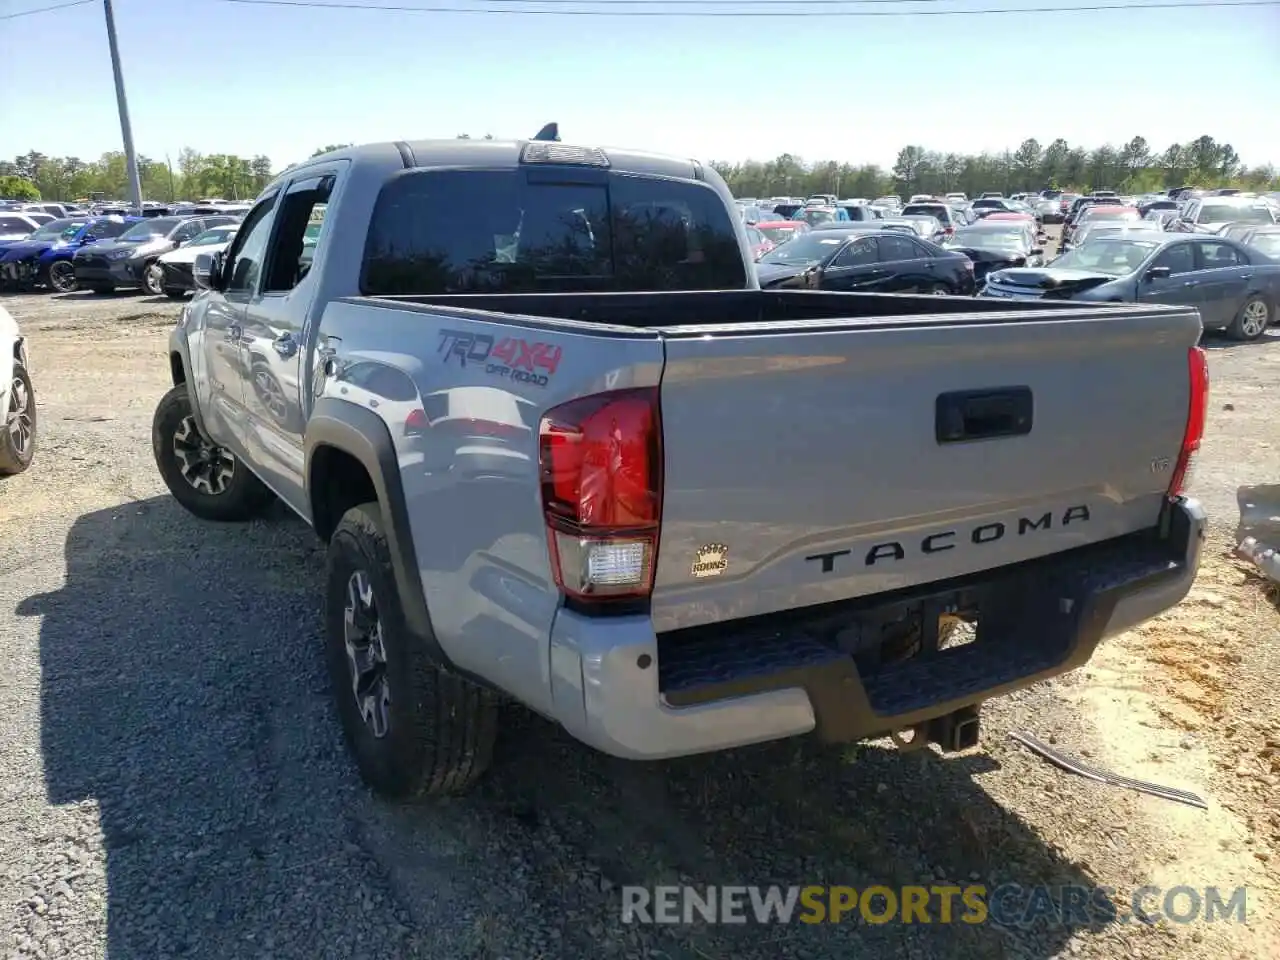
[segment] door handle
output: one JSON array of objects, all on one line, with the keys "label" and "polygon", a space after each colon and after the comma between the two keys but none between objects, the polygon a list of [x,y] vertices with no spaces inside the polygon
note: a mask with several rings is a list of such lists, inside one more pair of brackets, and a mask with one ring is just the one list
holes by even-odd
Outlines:
[{"label": "door handle", "polygon": [[291,334],[286,332],[275,339],[272,343],[273,348],[278,355],[286,359],[290,358],[296,354],[297,350],[297,343],[294,339]]}]

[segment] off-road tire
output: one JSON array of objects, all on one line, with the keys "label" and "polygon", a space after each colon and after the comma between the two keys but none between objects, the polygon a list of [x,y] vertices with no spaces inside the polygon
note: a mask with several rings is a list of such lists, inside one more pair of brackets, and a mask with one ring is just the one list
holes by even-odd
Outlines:
[{"label": "off-road tire", "polygon": [[[1274,319],[1274,308],[1262,295],[1254,294],[1248,298],[1226,331],[1231,338],[1243,342],[1253,341],[1262,337],[1271,323]],[[1245,330],[1248,323],[1247,314],[1251,311],[1265,311],[1265,320],[1260,327],[1250,330]]]},{"label": "off-road tire", "polygon": [[237,460],[232,476],[222,491],[216,494],[198,490],[184,477],[174,446],[174,440],[184,421],[193,414],[187,386],[183,384],[174,387],[161,398],[154,413],[152,430],[153,452],[157,466],[166,485],[173,496],[188,511],[201,519],[223,522],[241,522],[260,516],[274,500],[274,493]]},{"label": "off-road tire", "polygon": [[[366,503],[347,510],[330,539],[327,554],[325,628],[326,658],[344,736],[364,782],[380,795],[391,800],[408,801],[461,792],[471,786],[490,766],[496,734],[500,700],[495,693],[438,667],[423,639],[409,630],[395,583],[388,544],[378,503]],[[362,717],[354,695],[344,633],[348,582],[357,571],[363,571],[372,590],[386,662],[385,674],[390,691],[386,734],[377,738]]]},{"label": "off-road tire", "polygon": [[[7,404],[0,412],[0,476],[9,476],[18,474],[26,470],[33,460],[38,434],[38,425],[34,391],[26,368],[16,360],[13,365],[12,380],[20,380],[24,384],[28,401],[28,411],[30,416],[31,438],[25,450],[18,450],[7,428],[9,409]],[[11,403],[13,397],[7,395]]]}]

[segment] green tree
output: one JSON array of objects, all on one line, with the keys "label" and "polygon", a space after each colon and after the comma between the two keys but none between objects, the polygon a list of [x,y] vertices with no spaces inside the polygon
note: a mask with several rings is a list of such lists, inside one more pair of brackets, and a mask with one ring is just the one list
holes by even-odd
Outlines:
[{"label": "green tree", "polygon": [[0,198],[19,200],[39,200],[43,199],[39,190],[31,180],[17,175],[2,175],[0,179]]},{"label": "green tree", "polygon": [[924,147],[909,145],[899,151],[892,173],[896,188],[908,195],[916,191],[917,183],[921,175],[925,159]]}]

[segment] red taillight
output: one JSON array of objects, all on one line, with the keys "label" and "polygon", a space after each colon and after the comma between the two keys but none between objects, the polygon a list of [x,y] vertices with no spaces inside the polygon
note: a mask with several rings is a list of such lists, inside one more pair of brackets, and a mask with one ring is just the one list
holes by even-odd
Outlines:
[{"label": "red taillight", "polygon": [[429,421],[424,410],[418,408],[409,412],[405,419],[404,430],[406,434],[419,432],[429,428]]},{"label": "red taillight", "polygon": [[946,226],[943,231],[944,235],[950,236],[954,235],[954,227],[950,226]]},{"label": "red taillight", "polygon": [[1182,444],[1167,493],[1168,497],[1173,498],[1181,496],[1188,485],[1195,456],[1199,450],[1205,427],[1208,403],[1209,379],[1206,351],[1200,347],[1192,347],[1188,353],[1189,384],[1190,388],[1189,406]]},{"label": "red taillight", "polygon": [[657,387],[606,392],[574,400],[547,411],[539,425],[539,452],[542,497],[552,569],[557,585],[569,596],[581,600],[615,600],[647,597],[652,589],[661,516],[662,482],[661,427]]}]

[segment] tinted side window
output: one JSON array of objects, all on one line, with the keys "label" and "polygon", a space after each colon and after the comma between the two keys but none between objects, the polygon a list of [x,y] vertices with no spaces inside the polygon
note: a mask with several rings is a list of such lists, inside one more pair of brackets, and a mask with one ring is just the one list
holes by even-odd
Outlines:
[{"label": "tinted side window", "polygon": [[733,222],[716,193],[700,185],[614,174],[602,184],[528,183],[523,171],[416,171],[399,175],[385,185],[376,204],[365,251],[361,290],[371,295],[417,295],[539,291],[556,289],[657,290],[740,288],[746,285],[746,270]]},{"label": "tinted side window", "polygon": [[875,238],[866,237],[858,239],[850,243],[836,256],[831,265],[837,267],[861,266],[876,263],[878,257]]},{"label": "tinted side window", "polygon": [[1220,269],[1246,265],[1248,261],[1244,258],[1232,247],[1224,243],[1209,241],[1197,241],[1196,245],[1199,251],[1201,269]]},{"label": "tinted side window", "polygon": [[883,236],[878,238],[880,253],[880,261],[889,262],[917,259],[925,256],[923,250],[906,237]]},{"label": "tinted side window", "polygon": [[238,292],[252,291],[256,286],[260,274],[271,225],[271,213],[276,199],[272,196],[262,202],[250,213],[237,233],[227,257],[229,272],[225,275],[230,278],[227,287],[227,292]]},{"label": "tinted side window", "polygon": [[113,238],[121,235],[134,224],[118,221],[104,220],[97,223],[91,227],[89,232],[95,237],[99,239]]},{"label": "tinted side window", "polygon": [[1178,243],[1163,251],[1152,263],[1152,267],[1168,267],[1173,275],[1190,272],[1195,269],[1195,259],[1191,244],[1187,243]]}]

